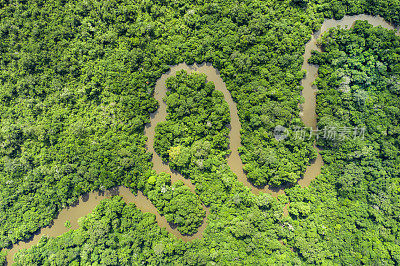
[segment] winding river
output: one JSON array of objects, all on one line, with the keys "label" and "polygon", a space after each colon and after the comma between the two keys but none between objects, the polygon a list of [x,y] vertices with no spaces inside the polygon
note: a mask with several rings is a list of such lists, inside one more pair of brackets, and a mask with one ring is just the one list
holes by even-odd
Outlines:
[{"label": "winding river", "polygon": [[[155,99],[159,102],[160,106],[156,112],[151,114],[151,122],[145,127],[145,134],[148,138],[147,143],[147,150],[153,154],[153,167],[158,173],[163,172],[170,173],[172,183],[181,180],[195,193],[195,187],[189,180],[184,178],[177,172],[171,170],[154,151],[153,147],[155,131],[155,126],[160,122],[165,120],[166,114],[166,105],[162,100],[166,93],[165,81],[169,77],[175,75],[177,71],[182,70],[189,72],[195,71],[206,74],[208,81],[213,81],[217,90],[223,93],[225,101],[228,103],[231,117],[230,132],[230,148],[232,152],[227,159],[231,170],[237,175],[238,180],[250,188],[253,193],[266,192],[275,196],[284,193],[283,189],[277,189],[269,187],[259,188],[255,187],[248,181],[243,169],[243,165],[238,152],[238,148],[241,144],[240,132],[241,126],[237,112],[237,107],[218,72],[211,64],[189,65],[183,63],[174,66],[157,81],[154,94]],[[155,214],[158,225],[179,238],[186,241],[202,237],[208,222],[204,221],[197,234],[190,236],[182,236],[177,229],[172,227],[147,198],[140,191],[137,196],[132,194],[128,188],[122,187],[117,187],[103,192],[93,192],[83,196],[76,205],[62,210],[51,226],[43,228],[36,233],[30,240],[16,244],[8,251],[7,262],[12,261],[15,253],[21,249],[25,249],[37,244],[40,238],[44,235],[56,237],[70,230],[78,229],[78,219],[90,213],[101,201],[114,195],[120,195],[128,203],[134,203],[141,211]],[[317,75],[318,66],[310,65],[307,61],[311,55],[311,50],[319,50],[316,44],[316,39],[329,28],[338,26],[345,27],[351,27],[356,20],[366,20],[374,26],[381,26],[390,30],[395,28],[379,17],[374,17],[367,15],[359,15],[357,16],[347,16],[338,21],[332,19],[324,21],[320,31],[315,33],[305,47],[304,62],[302,68],[308,71],[302,83],[303,89],[302,94],[305,99],[304,103],[301,107],[300,115],[305,125],[316,130],[317,116],[315,112],[316,104],[316,91],[312,85]],[[317,158],[306,170],[304,177],[297,182],[303,187],[307,185],[320,173],[323,162],[319,152]],[[64,224],[67,220],[71,222],[71,228],[66,228]],[[207,216],[210,212],[204,206]]]},{"label": "winding river", "polygon": [[[399,36],[399,30],[384,20],[383,18],[362,14],[363,15],[347,16],[340,20],[329,19],[324,21],[319,31],[313,34],[310,40],[305,46],[304,61],[302,67],[307,73],[301,84],[303,88],[302,94],[305,100],[304,104],[301,107],[302,111],[300,112],[300,116],[306,127],[310,127],[315,131],[317,128],[316,101],[316,90],[313,84],[318,74],[318,66],[307,63],[311,55],[312,50],[322,51],[317,45],[317,38],[331,28],[335,27],[350,28],[358,20],[366,20],[374,26],[379,26],[391,30],[396,30]],[[314,178],[320,174],[323,161],[318,148],[314,143],[314,147],[317,151],[317,159],[308,166],[307,167],[304,177],[298,181],[298,184],[303,187],[308,186]]]},{"label": "winding river", "polygon": [[233,152],[227,157],[228,164],[233,172],[237,175],[239,181],[243,183],[251,189],[253,193],[258,194],[260,191],[269,193],[275,196],[279,194],[283,193],[283,189],[275,189],[270,187],[258,188],[252,185],[248,180],[244,171],[242,162],[238,152],[238,149],[241,144],[241,137],[240,132],[241,128],[241,124],[239,120],[237,106],[220,75],[219,71],[209,63],[188,65],[183,63],[171,67],[169,71],[160,77],[156,84],[154,95],[155,99],[160,103],[160,105],[156,112],[152,113],[150,118],[151,122],[145,127],[145,134],[148,138],[147,143],[147,150],[153,154],[152,160],[154,169],[158,172],[163,172],[170,173],[172,182],[180,180],[184,182],[194,192],[196,187],[187,179],[186,179],[177,172],[170,169],[168,164],[164,163],[158,154],[154,150],[153,146],[155,134],[155,127],[160,122],[165,121],[167,113],[167,107],[163,99],[166,95],[167,90],[165,85],[166,79],[172,76],[175,76],[178,71],[183,70],[189,73],[194,71],[198,73],[204,73],[207,77],[207,81],[214,83],[216,89],[223,93],[224,99],[227,103],[229,107],[231,122],[229,126],[230,128],[229,136],[230,142],[229,149]]}]

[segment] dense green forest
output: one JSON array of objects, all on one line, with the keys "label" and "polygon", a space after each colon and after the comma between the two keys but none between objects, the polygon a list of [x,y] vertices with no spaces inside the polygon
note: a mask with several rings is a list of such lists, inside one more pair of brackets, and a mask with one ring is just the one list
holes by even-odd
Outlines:
[{"label": "dense green forest", "polygon": [[[318,141],[325,164],[324,172],[309,189],[292,188],[287,191],[292,207],[295,202],[295,212],[289,210],[292,217],[299,217],[293,225],[296,229],[289,238],[308,263],[320,263],[329,260],[342,264],[395,265],[400,264],[400,204],[400,75],[400,38],[391,31],[374,27],[366,22],[358,21],[351,30],[332,29],[319,40],[324,52],[314,54],[310,61],[320,66],[316,83],[319,90],[317,97],[318,128],[351,129],[346,131],[347,138],[325,138],[321,136]],[[366,128],[365,133],[354,136],[354,128]]]},{"label": "dense green forest", "polygon": [[240,203],[240,198],[229,204],[220,213],[219,221],[213,223],[204,238],[186,243],[168,234],[164,229],[159,229],[153,214],[144,214],[136,209],[134,205],[125,205],[119,197],[103,201],[92,214],[80,220],[80,229],[69,232],[57,238],[43,238],[37,246],[19,253],[16,257],[17,265],[126,265],[155,264],[169,264],[173,263],[189,265],[231,263],[242,261],[249,264],[262,263],[277,263],[282,260],[286,260],[300,263],[293,253],[276,239],[276,233],[280,231],[280,226],[274,224],[282,210],[271,196],[265,194],[259,197],[252,197],[251,202]]},{"label": "dense green forest", "polygon": [[168,174],[162,173],[163,174],[151,176],[148,180],[146,187],[144,191],[150,200],[158,210],[160,214],[165,216],[168,222],[176,225],[180,233],[184,235],[191,235],[197,232],[197,228],[201,225],[205,216],[205,210],[203,210],[201,202],[198,197],[193,194],[188,187],[184,185],[182,181],[179,181],[171,185],[171,178]]},{"label": "dense green forest", "polygon": [[160,229],[155,220],[154,215],[143,213],[138,210],[132,205],[126,205],[119,196],[109,200],[105,200],[88,216],[80,220],[80,226],[78,230],[69,232],[58,238],[54,239],[42,238],[39,244],[28,252],[22,252],[15,257],[16,265],[79,265],[79,263],[86,265],[92,265],[97,262],[97,265],[138,265],[144,262],[154,264],[163,264],[181,261],[183,264],[185,256],[181,256],[189,251],[182,241],[170,236],[164,229]]},{"label": "dense green forest", "polygon": [[[359,22],[353,30],[332,30],[320,40],[324,53],[316,53],[310,61],[321,66],[319,70],[317,107],[319,129],[328,126],[366,128],[365,136],[340,142],[318,139],[326,167],[309,188],[293,187],[277,199],[267,194],[253,195],[239,182],[226,163],[229,116],[221,96],[203,76],[181,73],[167,82],[170,90],[167,101],[170,115],[158,128],[157,151],[196,185],[196,196],[180,183],[171,184],[167,176],[153,173],[150,154],[145,149],[144,126],[157,106],[153,93],[156,80],[173,65],[179,63],[210,62],[217,68],[237,104],[242,130],[241,156],[249,178],[256,186],[293,184],[304,174],[305,168],[315,156],[311,140],[275,140],[273,130],[277,124],[289,128],[303,125],[299,117],[299,111],[304,45],[325,18],[341,18],[346,14],[379,14],[391,23],[400,24],[400,2],[386,0],[330,1],[326,0],[244,1],[223,0],[215,1],[156,0],[64,1],[33,0],[29,1],[0,1],[0,250],[29,237],[40,228],[50,224],[61,209],[72,204],[84,193],[124,185],[135,191],[142,190],[159,210],[185,234],[194,233],[205,215],[201,203],[211,208],[207,227],[202,239],[184,243],[157,226],[153,215],[140,213],[133,205],[126,205],[118,198],[103,202],[92,214],[81,220],[81,227],[55,239],[43,239],[38,246],[17,255],[17,264],[49,265],[82,264],[123,265],[140,264],[257,264],[400,264],[399,225],[399,142],[400,40],[391,32]],[[176,127],[184,125],[191,130],[184,135],[175,134]],[[289,217],[283,217],[282,208],[290,200]],[[205,101],[198,101],[198,93],[204,93]],[[170,192],[159,194],[163,188]]]},{"label": "dense green forest", "polygon": [[157,153],[174,169],[178,170],[189,177],[193,168],[208,169],[212,166],[211,157],[219,155],[223,157],[220,153],[227,150],[229,145],[229,141],[228,137],[229,131],[228,125],[230,121],[229,108],[221,92],[215,90],[213,83],[207,83],[207,78],[205,74],[194,74],[188,75],[185,71],[177,72],[176,77],[171,77],[166,81],[167,95],[165,101],[167,105],[167,121],[159,123],[156,128],[154,148]]}]

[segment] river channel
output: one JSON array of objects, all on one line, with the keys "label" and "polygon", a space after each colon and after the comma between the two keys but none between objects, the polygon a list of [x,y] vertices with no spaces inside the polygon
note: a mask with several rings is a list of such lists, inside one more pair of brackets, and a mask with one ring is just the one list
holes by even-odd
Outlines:
[{"label": "river channel", "polygon": [[[250,188],[253,193],[266,192],[274,196],[284,193],[283,189],[277,189],[269,187],[259,188],[255,187],[248,181],[243,169],[243,165],[238,152],[238,148],[241,144],[240,132],[241,126],[237,112],[237,107],[218,72],[211,64],[206,63],[199,65],[188,65],[183,63],[174,66],[157,81],[154,93],[154,97],[160,105],[157,111],[151,114],[151,122],[145,127],[145,134],[148,138],[146,146],[148,150],[152,155],[153,168],[158,173],[164,172],[170,173],[172,183],[181,180],[195,193],[195,187],[189,180],[184,178],[177,172],[170,169],[155,152],[153,147],[156,124],[166,119],[166,105],[163,99],[166,94],[165,82],[167,78],[176,74],[180,70],[185,70],[189,73],[193,71],[206,74],[208,81],[214,82],[215,88],[223,93],[225,101],[228,103],[231,119],[229,138],[231,154],[227,158],[229,167],[237,175],[238,180]],[[78,219],[90,213],[101,201],[114,195],[121,195],[126,203],[134,203],[141,211],[155,214],[158,225],[184,241],[201,238],[207,225],[205,220],[196,234],[191,236],[183,236],[166,221],[165,217],[160,215],[152,203],[140,192],[136,196],[126,187],[117,187],[103,192],[92,192],[82,197],[77,204],[61,211],[51,226],[43,228],[36,233],[33,238],[25,242],[21,241],[8,250],[7,261],[11,262],[15,253],[21,249],[25,249],[37,244],[40,238],[44,235],[51,237],[56,237],[70,230],[78,229]],[[351,27],[356,20],[366,20],[374,26],[381,26],[387,29],[395,28],[379,17],[374,17],[367,15],[358,15],[356,16],[347,16],[340,20],[325,20],[319,31],[312,35],[311,39],[305,46],[304,62],[302,67],[307,73],[301,84],[304,88],[302,92],[305,101],[301,108],[300,116],[306,127],[312,127],[313,131],[317,129],[316,100],[316,91],[313,84],[317,75],[318,67],[307,63],[312,50],[321,50],[317,46],[316,39],[329,28],[338,26],[345,27]],[[303,178],[297,182],[303,187],[307,185],[320,173],[323,161],[319,153],[316,160],[307,168]],[[67,229],[63,223],[70,221],[71,227]],[[207,216],[210,211],[204,206]]]}]

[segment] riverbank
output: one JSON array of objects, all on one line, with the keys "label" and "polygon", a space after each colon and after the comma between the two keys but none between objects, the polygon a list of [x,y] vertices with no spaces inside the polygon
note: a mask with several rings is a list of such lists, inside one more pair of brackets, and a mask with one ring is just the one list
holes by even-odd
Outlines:
[{"label": "riverbank", "polygon": [[[213,81],[217,89],[221,91],[224,95],[224,99],[228,104],[231,115],[230,148],[232,152],[228,158],[228,163],[231,169],[237,176],[238,180],[250,188],[253,193],[264,192],[269,193],[275,196],[284,193],[283,189],[274,189],[269,187],[263,188],[256,188],[248,181],[243,169],[243,165],[238,152],[238,148],[241,144],[240,137],[240,131],[241,127],[237,111],[237,107],[218,72],[211,64],[193,65],[180,64],[173,67],[158,80],[154,94],[154,96],[160,104],[159,108],[155,113],[151,114],[151,123],[145,128],[145,133],[148,138],[147,147],[149,152],[153,154],[153,167],[158,173],[161,172],[171,173],[172,183],[181,180],[195,193],[195,187],[189,180],[182,177],[179,173],[170,170],[169,166],[162,162],[161,158],[155,153],[153,148],[154,138],[154,130],[157,123],[164,120],[166,116],[166,105],[162,100],[166,93],[165,81],[169,76],[174,75],[177,71],[184,69],[190,72],[195,71],[206,74],[209,81]],[[101,193],[97,192],[93,192],[82,197],[77,204],[61,211],[51,227],[47,227],[42,229],[30,240],[26,242],[21,242],[13,246],[8,255],[6,260],[11,261],[15,253],[21,249],[30,247],[37,244],[42,235],[47,235],[51,237],[55,237],[68,231],[78,228],[78,219],[90,213],[97,204],[104,199],[116,195],[122,196],[127,203],[134,203],[141,211],[155,214],[159,225],[182,240],[187,241],[197,238],[201,238],[207,225],[205,221],[194,236],[182,236],[177,230],[172,228],[166,221],[165,217],[159,215],[156,209],[152,204],[141,192],[136,196],[131,193],[128,188],[122,187],[118,187]],[[380,26],[390,29],[394,29],[381,18],[364,15],[359,16],[348,16],[339,21],[331,20],[326,20],[323,24],[320,31],[314,34],[311,39],[306,45],[304,57],[303,69],[307,70],[307,74],[305,78],[302,82],[304,89],[302,93],[305,99],[305,103],[303,104],[301,116],[305,125],[316,130],[317,118],[315,111],[315,90],[312,85],[317,75],[318,67],[308,64],[307,60],[310,58],[312,50],[318,50],[316,43],[316,39],[329,28],[337,26],[350,26],[357,20],[367,20],[375,26]],[[297,182],[302,186],[308,186],[313,179],[319,174],[323,164],[322,157],[318,154],[317,159],[307,169],[303,178]],[[71,222],[71,228],[66,228],[64,224],[67,220]],[[208,218],[208,209],[206,209],[207,213]]]}]

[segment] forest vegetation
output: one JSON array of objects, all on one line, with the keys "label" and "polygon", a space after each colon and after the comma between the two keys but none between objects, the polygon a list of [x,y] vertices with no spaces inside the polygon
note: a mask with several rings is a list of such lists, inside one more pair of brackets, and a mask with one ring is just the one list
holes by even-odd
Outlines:
[{"label": "forest vegetation", "polygon": [[[350,129],[344,138],[320,138],[318,141],[325,164],[323,174],[319,176],[313,186],[304,189],[294,188],[287,191],[291,204],[290,208],[295,207],[295,213],[289,209],[289,213],[298,217],[295,227],[298,228],[291,237],[294,245],[304,256],[308,263],[321,263],[328,258],[340,264],[396,265],[400,263],[399,228],[400,216],[400,111],[400,85],[399,68],[400,38],[391,31],[378,27],[374,27],[365,21],[358,21],[351,30],[332,29],[321,38],[320,42],[323,52],[315,52],[310,61],[320,66],[316,83],[318,88],[317,102],[318,128],[334,127],[338,129]],[[354,133],[355,128],[365,128],[365,134]]]},{"label": "forest vegetation", "polygon": [[[400,264],[399,222],[400,40],[393,32],[358,21],[353,29],[332,29],[319,40],[324,52],[315,52],[310,62],[319,65],[317,108],[319,129],[326,126],[366,128],[365,136],[341,141],[317,140],[325,163],[321,173],[307,189],[294,186],[316,155],[312,139],[298,140],[290,138],[277,142],[272,131],[278,125],[291,129],[304,126],[299,116],[299,105],[302,101],[300,82],[305,73],[301,69],[305,44],[326,18],[341,19],[344,15],[363,14],[379,15],[397,26],[400,22],[400,5],[398,1],[378,0],[330,1],[326,0],[244,1],[222,0],[215,1],[157,0],[65,1],[67,0],[0,1],[0,250],[31,237],[37,230],[50,224],[62,208],[72,205],[84,193],[123,185],[135,192],[141,190],[170,222],[175,223],[182,234],[194,234],[205,216],[202,204],[211,208],[203,238],[185,243],[158,227],[154,215],[140,212],[134,205],[125,204],[119,197],[104,201],[89,215],[81,219],[79,228],[56,238],[43,238],[37,246],[20,252],[15,259],[17,265],[85,265],[89,264],[116,265],[181,263],[186,265],[241,264]],[[241,157],[249,180],[257,186],[294,185],[277,199],[264,192],[254,196],[227,166],[229,110],[220,94],[204,75],[181,72],[168,80],[168,118],[157,127],[156,150],[172,168],[178,170],[196,186],[195,194],[181,183],[171,183],[168,175],[154,173],[143,130],[157,104],[153,96],[155,81],[173,65],[179,63],[210,62],[218,70],[237,104],[242,130]],[[283,216],[283,206],[289,202],[289,216]]]},{"label": "forest vegetation", "polygon": [[165,216],[168,222],[176,225],[179,232],[184,235],[191,235],[197,232],[197,228],[201,225],[205,216],[205,210],[203,210],[201,202],[197,196],[189,190],[191,189],[184,185],[181,180],[171,185],[171,177],[167,174],[163,173],[158,175],[150,176],[147,183],[146,188],[144,192],[153,204],[158,210],[160,214]]},{"label": "forest vegetation", "polygon": [[185,71],[177,72],[176,77],[169,78],[166,82],[167,89],[168,89],[165,101],[167,105],[167,115],[166,122],[157,123],[154,147],[156,152],[166,161],[170,163],[171,168],[178,170],[189,177],[193,168],[205,169],[209,169],[212,165],[211,157],[218,156],[223,158],[229,145],[229,141],[228,137],[229,131],[228,125],[230,121],[229,108],[220,91],[216,91],[212,82],[207,83],[207,78],[205,74],[194,74],[188,75]]}]

